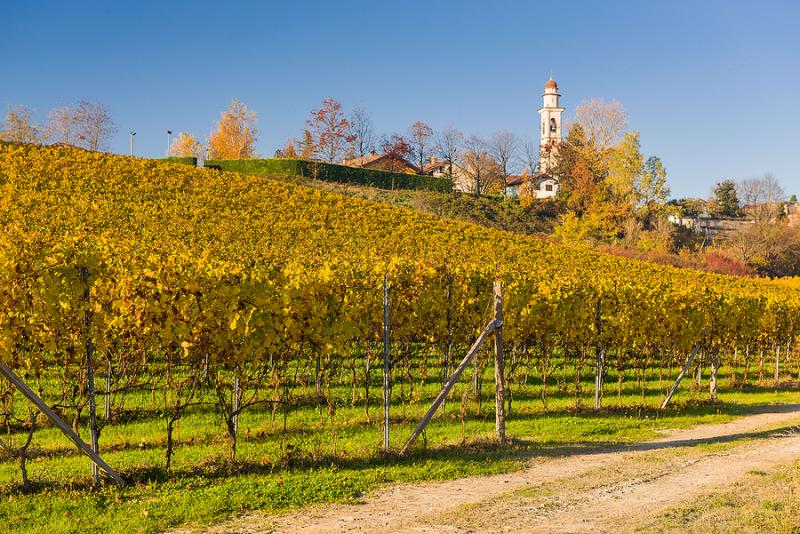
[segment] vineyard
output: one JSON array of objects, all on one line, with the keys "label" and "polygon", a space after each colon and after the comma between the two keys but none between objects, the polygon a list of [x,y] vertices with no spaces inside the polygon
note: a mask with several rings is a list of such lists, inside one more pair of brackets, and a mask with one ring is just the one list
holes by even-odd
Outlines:
[{"label": "vineyard", "polygon": [[[223,453],[229,470],[261,464],[270,470],[375,457],[383,447],[385,394],[393,427],[388,453],[397,453],[413,427],[494,314],[493,285],[502,286],[505,401],[510,434],[532,430],[514,419],[516,413],[611,408],[652,411],[662,404],[678,374],[691,376],[684,384],[709,377],[709,392],[691,399],[715,398],[723,378],[732,392],[769,380],[777,384],[800,374],[795,342],[800,334],[800,285],[795,281],[754,280],[652,265],[566,245],[452,221],[260,177],[70,149],[0,143],[0,363],[21,378],[77,433],[87,435],[94,450],[104,451],[104,442],[114,443],[107,458],[128,482],[144,484],[190,471],[190,462]],[[488,346],[481,351],[415,449],[463,442],[484,436],[495,383]],[[4,451],[3,481],[21,472],[27,489],[31,443],[43,438],[42,457],[64,454],[65,441],[8,381],[0,386]],[[38,475],[53,488],[89,486],[88,463],[77,456],[68,469]],[[114,465],[114,454],[141,441],[140,455]],[[181,459],[184,446],[194,452]]]}]

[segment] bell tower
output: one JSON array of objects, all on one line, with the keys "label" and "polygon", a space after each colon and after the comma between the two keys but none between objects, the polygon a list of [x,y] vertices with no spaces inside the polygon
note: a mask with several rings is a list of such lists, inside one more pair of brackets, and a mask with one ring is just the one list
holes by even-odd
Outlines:
[{"label": "bell tower", "polygon": [[546,82],[543,97],[543,107],[538,110],[540,117],[540,172],[549,174],[555,168],[558,149],[562,141],[562,113],[566,110],[558,105],[560,96],[556,81],[551,78]]}]

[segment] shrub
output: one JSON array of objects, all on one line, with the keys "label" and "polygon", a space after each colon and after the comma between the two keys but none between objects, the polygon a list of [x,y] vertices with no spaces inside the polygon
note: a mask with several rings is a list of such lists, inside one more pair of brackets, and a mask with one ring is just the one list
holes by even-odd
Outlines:
[{"label": "shrub", "polygon": [[397,189],[428,190],[444,192],[451,192],[452,186],[448,179],[377,170],[357,168],[311,161],[283,158],[265,159],[219,160],[207,160],[204,166],[208,167],[254,175],[275,174],[284,174],[293,175],[333,182],[371,186],[383,189]]}]

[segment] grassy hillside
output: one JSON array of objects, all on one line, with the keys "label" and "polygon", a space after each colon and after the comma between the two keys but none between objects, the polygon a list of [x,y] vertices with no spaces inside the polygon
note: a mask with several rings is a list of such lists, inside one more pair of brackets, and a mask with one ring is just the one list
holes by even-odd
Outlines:
[{"label": "grassy hillside", "polygon": [[519,233],[545,235],[551,234],[556,221],[556,212],[551,206],[543,205],[539,207],[527,208],[521,205],[516,199],[497,197],[477,197],[473,195],[459,192],[447,193],[429,191],[389,190],[365,186],[343,184],[287,175],[276,174],[269,177],[273,179],[349,196],[380,202],[391,206],[407,208],[439,217],[477,224],[485,227]]}]

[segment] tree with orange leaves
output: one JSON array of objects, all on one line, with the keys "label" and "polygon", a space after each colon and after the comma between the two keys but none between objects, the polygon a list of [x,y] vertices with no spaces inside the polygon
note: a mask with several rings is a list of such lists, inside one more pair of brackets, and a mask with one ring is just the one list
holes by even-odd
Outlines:
[{"label": "tree with orange leaves", "polygon": [[257,117],[255,111],[250,110],[246,104],[234,99],[226,111],[222,112],[220,120],[215,131],[210,135],[208,143],[210,159],[236,159],[251,158],[257,156],[255,146],[259,132],[256,127]]},{"label": "tree with orange leaves", "polygon": [[168,151],[168,156],[179,157],[200,157],[204,151],[203,145],[197,140],[195,136],[187,132],[181,132],[172,143]]}]

